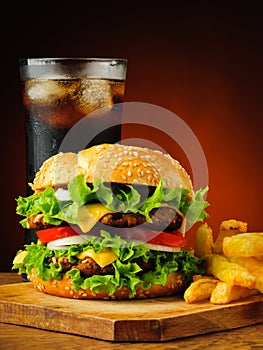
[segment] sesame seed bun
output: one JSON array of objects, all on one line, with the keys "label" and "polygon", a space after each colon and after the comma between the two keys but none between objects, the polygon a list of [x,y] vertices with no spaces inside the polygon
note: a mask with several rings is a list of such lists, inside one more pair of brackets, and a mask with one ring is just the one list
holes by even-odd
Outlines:
[{"label": "sesame seed bun", "polygon": [[125,287],[117,290],[112,296],[105,292],[100,292],[96,293],[92,292],[89,288],[85,289],[80,289],[77,291],[75,291],[70,277],[64,274],[61,280],[56,280],[52,279],[44,281],[37,277],[36,275],[32,274],[28,276],[34,287],[45,293],[61,297],[79,299],[136,299],[151,298],[168,296],[182,293],[186,288],[186,282],[185,278],[183,274],[179,272],[171,272],[168,276],[166,283],[164,286],[157,284],[153,285],[147,289],[143,289],[140,285],[137,289],[136,293],[133,297],[129,297],[129,289]]},{"label": "sesame seed bun", "polygon": [[31,188],[36,192],[44,190],[45,188],[49,186],[53,187],[68,184],[73,177],[77,175],[77,171],[78,163],[77,154],[70,152],[65,153],[59,153],[51,157],[45,161],[37,173],[34,180],[33,184],[30,184]]},{"label": "sesame seed bun", "polygon": [[66,185],[73,177],[79,174],[84,174],[86,177],[86,182],[91,183],[97,178],[103,178],[105,182],[111,182],[140,185],[157,186],[162,178],[166,188],[184,188],[188,189],[193,193],[192,183],[190,177],[184,168],[180,164],[180,163],[169,155],[157,150],[153,150],[146,148],[116,144],[101,144],[81,151],[77,154],[71,153],[60,153],[52,157],[45,161],[36,176],[34,182],[31,186],[34,191],[40,191],[49,186],[55,187],[56,186]]}]

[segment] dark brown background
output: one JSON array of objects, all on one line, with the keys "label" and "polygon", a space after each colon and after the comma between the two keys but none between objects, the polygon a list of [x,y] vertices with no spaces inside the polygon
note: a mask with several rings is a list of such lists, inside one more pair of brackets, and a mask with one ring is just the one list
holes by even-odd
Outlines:
[{"label": "dark brown background", "polygon": [[[262,198],[263,144],[262,131],[263,33],[262,23],[263,5],[261,1],[160,1],[76,1],[69,3],[63,2],[39,2],[36,9],[36,2],[10,2],[5,10],[1,9],[1,140],[2,144],[1,191],[1,233],[0,270],[8,271],[16,251],[23,246],[24,238],[15,211],[15,198],[25,194],[25,153],[23,121],[17,62],[20,57],[88,56],[93,57],[125,57],[129,60],[126,90],[126,101],[145,102],[161,106],[180,116],[191,128],[199,140],[205,152],[209,170],[209,193],[207,198],[211,204],[209,222],[216,234],[219,224],[223,219],[233,218],[248,221],[250,230],[263,230],[262,213]],[[148,134],[177,158],[169,139]],[[135,130],[125,127],[123,137],[132,137]],[[193,243],[194,231],[189,232],[189,245]],[[139,132],[145,137],[145,129]]]}]

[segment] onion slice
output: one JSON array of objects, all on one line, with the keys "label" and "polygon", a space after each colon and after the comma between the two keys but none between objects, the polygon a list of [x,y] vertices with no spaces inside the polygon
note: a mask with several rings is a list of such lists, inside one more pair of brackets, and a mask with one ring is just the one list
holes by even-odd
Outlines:
[{"label": "onion slice", "polygon": [[[90,235],[88,234],[79,234],[81,235],[69,236],[71,237],[66,237],[52,241],[47,243],[47,248],[51,250],[66,250],[68,249],[70,245],[76,244],[80,244],[85,242],[89,239]],[[178,252],[183,248],[179,247],[175,247],[163,245],[154,244],[133,240],[131,241],[135,242],[135,243],[144,245],[150,249],[151,250],[170,252]]]},{"label": "onion slice", "polygon": [[182,247],[176,247],[161,245],[154,244],[148,243],[143,243],[143,245],[144,245],[150,249],[151,250],[161,251],[170,252],[177,252],[181,251]]},{"label": "onion slice", "polygon": [[183,248],[181,247],[175,247],[163,245],[159,245],[136,240],[130,240],[133,242],[137,245],[143,245],[147,247],[151,250],[161,251],[170,252],[178,252]]},{"label": "onion slice", "polygon": [[75,244],[80,244],[85,242],[89,239],[90,235],[88,234],[79,234],[81,235],[69,236],[71,237],[66,237],[52,241],[48,243],[47,244],[47,248],[51,250],[64,250],[68,249],[69,246]]}]

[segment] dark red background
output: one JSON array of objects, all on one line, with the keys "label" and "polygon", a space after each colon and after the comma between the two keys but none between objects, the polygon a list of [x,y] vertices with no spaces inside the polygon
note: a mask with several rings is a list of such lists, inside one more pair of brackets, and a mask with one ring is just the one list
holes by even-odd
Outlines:
[{"label": "dark red background", "polygon": [[[1,9],[1,140],[2,144],[1,191],[1,221],[0,270],[9,271],[14,254],[23,245],[24,237],[15,212],[15,198],[25,194],[25,153],[23,121],[17,62],[19,57],[53,57],[57,56],[124,57],[128,59],[128,69],[126,89],[126,101],[145,102],[161,106],[176,114],[186,122],[196,135],[205,152],[209,171],[209,193],[207,198],[211,204],[209,223],[216,234],[220,222],[225,219],[234,218],[247,221],[250,231],[263,229],[261,201],[263,193],[262,183],[263,155],[262,119],[263,111],[262,93],[263,71],[263,29],[262,25],[263,5],[261,1],[165,1],[161,2],[143,1],[75,1],[69,4],[65,2],[40,2],[35,10],[36,2],[9,3],[5,10]],[[142,137],[146,136],[158,143],[181,161],[189,171],[187,160],[176,152],[169,139],[145,130],[137,130]],[[133,137],[135,129],[124,127],[123,137]],[[189,235],[189,244],[193,245],[194,233],[193,229]]]}]

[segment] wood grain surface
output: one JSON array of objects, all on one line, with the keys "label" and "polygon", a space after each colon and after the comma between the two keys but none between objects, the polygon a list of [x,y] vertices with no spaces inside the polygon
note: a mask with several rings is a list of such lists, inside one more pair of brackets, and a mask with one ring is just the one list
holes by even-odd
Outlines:
[{"label": "wood grain surface", "polygon": [[[161,342],[112,342],[64,333],[48,331],[30,327],[18,326],[11,324],[0,323],[0,349],[7,350],[21,349],[26,350],[49,350],[56,349],[71,350],[84,349],[97,350],[100,348],[104,350],[122,350],[124,345],[128,347],[128,349],[135,350],[147,349],[152,350],[170,350],[174,349],[195,350],[204,350],[213,349],[228,350],[234,347],[240,350],[248,350],[263,349],[263,324],[254,324],[249,326],[218,332],[208,333],[204,335],[200,335]],[[21,282],[21,277],[14,273],[0,273],[0,285],[5,284]],[[225,316],[222,313],[222,318]]]},{"label": "wood grain surface", "polygon": [[225,305],[214,305],[208,302],[201,302],[187,305],[181,297],[173,297],[128,301],[86,300],[76,300],[52,296],[40,292],[33,287],[32,283],[23,283],[18,283],[0,286],[0,322],[35,327],[41,329],[80,335],[103,340],[132,342],[143,341],[164,341],[236,328],[263,322],[263,296],[257,296],[251,297],[238,302]]}]

